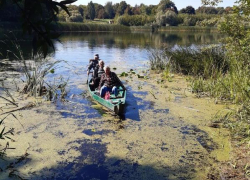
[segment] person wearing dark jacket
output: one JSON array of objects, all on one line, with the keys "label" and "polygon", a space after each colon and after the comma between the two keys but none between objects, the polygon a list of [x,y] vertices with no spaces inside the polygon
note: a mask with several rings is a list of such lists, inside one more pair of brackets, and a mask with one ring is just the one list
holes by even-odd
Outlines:
[{"label": "person wearing dark jacket", "polygon": [[90,59],[89,61],[90,61],[89,67],[88,65],[87,75],[89,75],[91,69],[93,69],[93,71],[98,64],[100,59],[99,60],[99,55],[97,54],[95,54],[94,59]]},{"label": "person wearing dark jacket", "polygon": [[99,63],[95,68],[93,74],[93,79],[94,87],[98,87],[99,85],[100,80],[103,73],[105,73],[104,68],[104,61],[102,60],[100,60]]},{"label": "person wearing dark jacket", "polygon": [[102,74],[101,79],[99,84],[100,94],[103,98],[108,91],[112,93],[116,96],[118,95],[118,87],[121,86],[125,89],[125,88],[115,73],[110,71],[110,67],[108,66],[107,65],[104,69],[105,73]]}]

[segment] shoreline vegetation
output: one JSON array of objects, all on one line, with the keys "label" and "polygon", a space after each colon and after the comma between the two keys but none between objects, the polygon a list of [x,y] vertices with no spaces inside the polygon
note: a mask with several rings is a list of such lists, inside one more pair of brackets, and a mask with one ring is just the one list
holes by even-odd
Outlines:
[{"label": "shoreline vegetation", "polygon": [[[150,66],[152,70],[156,70],[161,73],[162,79],[170,81],[173,74],[180,74],[186,76],[192,93],[194,93],[198,98],[207,97],[214,99],[214,104],[223,104],[229,106],[223,111],[218,112],[210,127],[217,128],[226,128],[230,130],[230,135],[233,149],[232,152],[232,157],[228,163],[223,163],[221,170],[225,175],[226,179],[232,176],[241,179],[250,176],[249,160],[248,156],[249,152],[250,134],[250,87],[250,71],[249,62],[247,65],[248,58],[247,53],[238,51],[237,58],[233,57],[230,51],[223,46],[218,45],[195,49],[178,47],[174,50],[170,48],[166,48],[161,51],[151,50]],[[227,165],[229,164],[234,164],[234,166]]]},{"label": "shoreline vegetation", "polygon": [[[61,32],[130,32],[130,28],[126,26],[120,25],[99,24],[87,23],[83,23],[65,22],[61,22],[52,24],[52,28],[56,31]],[[9,31],[22,31],[20,23],[10,22],[1,22],[0,27],[0,32]]]},{"label": "shoreline vegetation", "polygon": [[[135,32],[140,31],[151,32],[152,30],[152,26],[128,26],[109,24],[103,24],[85,23],[65,22],[60,22],[51,26],[57,31],[60,32]],[[180,31],[199,32],[219,32],[217,27],[210,27],[190,26],[169,26],[167,27],[160,27],[155,29],[155,31],[163,32],[166,31]],[[1,22],[0,27],[0,32],[11,31],[22,31],[22,29],[20,29],[21,24],[20,23],[10,22]]]}]

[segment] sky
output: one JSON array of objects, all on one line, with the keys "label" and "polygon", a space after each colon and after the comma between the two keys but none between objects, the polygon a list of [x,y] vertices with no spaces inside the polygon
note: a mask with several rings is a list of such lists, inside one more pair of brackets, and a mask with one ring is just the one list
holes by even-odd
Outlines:
[{"label": "sky", "polygon": [[[201,0],[172,0],[172,2],[174,2],[177,8],[178,9],[180,10],[181,9],[191,5],[192,6],[196,9],[201,6]],[[155,5],[159,4],[160,0],[154,0],[156,1],[148,0],[124,0],[128,4],[135,6],[135,4],[139,5],[142,3],[146,4],[147,5],[151,5],[149,4]],[[224,2],[219,4],[219,7],[222,7],[233,6],[236,0],[224,0]],[[107,1],[112,1],[114,5],[114,3],[118,3],[122,1],[122,0],[92,0],[93,3],[97,3],[103,5],[105,5]],[[81,5],[79,4],[86,5],[91,1],[89,0],[76,0],[78,1],[73,4],[77,5]]]}]

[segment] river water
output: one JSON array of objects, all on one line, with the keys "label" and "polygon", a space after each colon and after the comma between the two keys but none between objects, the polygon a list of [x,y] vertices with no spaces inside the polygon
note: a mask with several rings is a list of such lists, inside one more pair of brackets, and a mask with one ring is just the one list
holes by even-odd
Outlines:
[{"label": "river water", "polygon": [[[32,109],[20,111],[19,117],[24,127],[20,128],[14,121],[8,126],[17,128],[16,141],[14,145],[18,151],[11,152],[11,157],[15,157],[26,150],[29,154],[28,159],[21,163],[16,163],[19,175],[31,179],[143,179],[203,179],[215,177],[218,173],[217,162],[228,160],[230,149],[227,137],[228,133],[224,130],[211,128],[207,125],[219,109],[223,109],[223,105],[215,105],[211,99],[198,99],[189,91],[185,77],[175,75],[171,81],[162,82],[159,74],[149,73],[149,49],[160,49],[164,46],[169,46],[174,48],[178,46],[189,46],[194,47],[217,43],[221,35],[214,33],[186,33],[167,32],[154,34],[148,33],[69,33],[61,35],[60,42],[55,42],[56,51],[49,56],[56,60],[64,60],[55,69],[55,74],[49,75],[47,81],[52,81],[61,75],[68,83],[66,101],[53,103],[39,103],[38,100],[21,98],[23,104],[30,101],[36,101],[39,105]],[[87,78],[86,69],[89,61],[98,52],[100,58],[118,74],[133,69],[136,73],[149,75],[149,79],[140,79],[135,76],[121,78],[128,91],[127,98],[127,104],[124,121],[112,116],[88,97],[86,82]],[[6,168],[5,175],[3,179],[8,175],[10,169]],[[14,161],[10,157],[9,162]]]}]

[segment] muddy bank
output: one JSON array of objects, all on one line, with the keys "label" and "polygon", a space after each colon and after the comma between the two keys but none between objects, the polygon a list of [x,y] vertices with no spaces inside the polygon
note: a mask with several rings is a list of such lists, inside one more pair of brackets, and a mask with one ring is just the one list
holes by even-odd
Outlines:
[{"label": "muddy bank", "polygon": [[[185,77],[174,76],[171,82],[161,82],[161,75],[151,74],[148,79],[123,77],[123,81],[128,90],[125,121],[112,116],[89,98],[87,94],[87,86],[83,83],[86,78],[84,74],[69,84],[71,90],[64,102],[59,101],[53,103],[12,92],[20,108],[32,102],[34,107],[15,112],[18,121],[10,116],[3,122],[6,128],[15,128],[14,142],[10,142],[10,146],[16,149],[7,151],[7,157],[0,161],[1,174],[0,179],[14,179],[18,176],[30,179],[201,179],[219,177],[218,162],[225,162],[229,160],[231,148],[228,137],[229,133],[224,129],[209,127],[210,122],[218,110],[224,110],[224,105],[215,105],[212,99],[198,99],[189,92]],[[6,102],[0,99],[1,109],[2,114],[17,107],[5,106]],[[7,79],[5,85],[13,89],[12,79]]]}]

